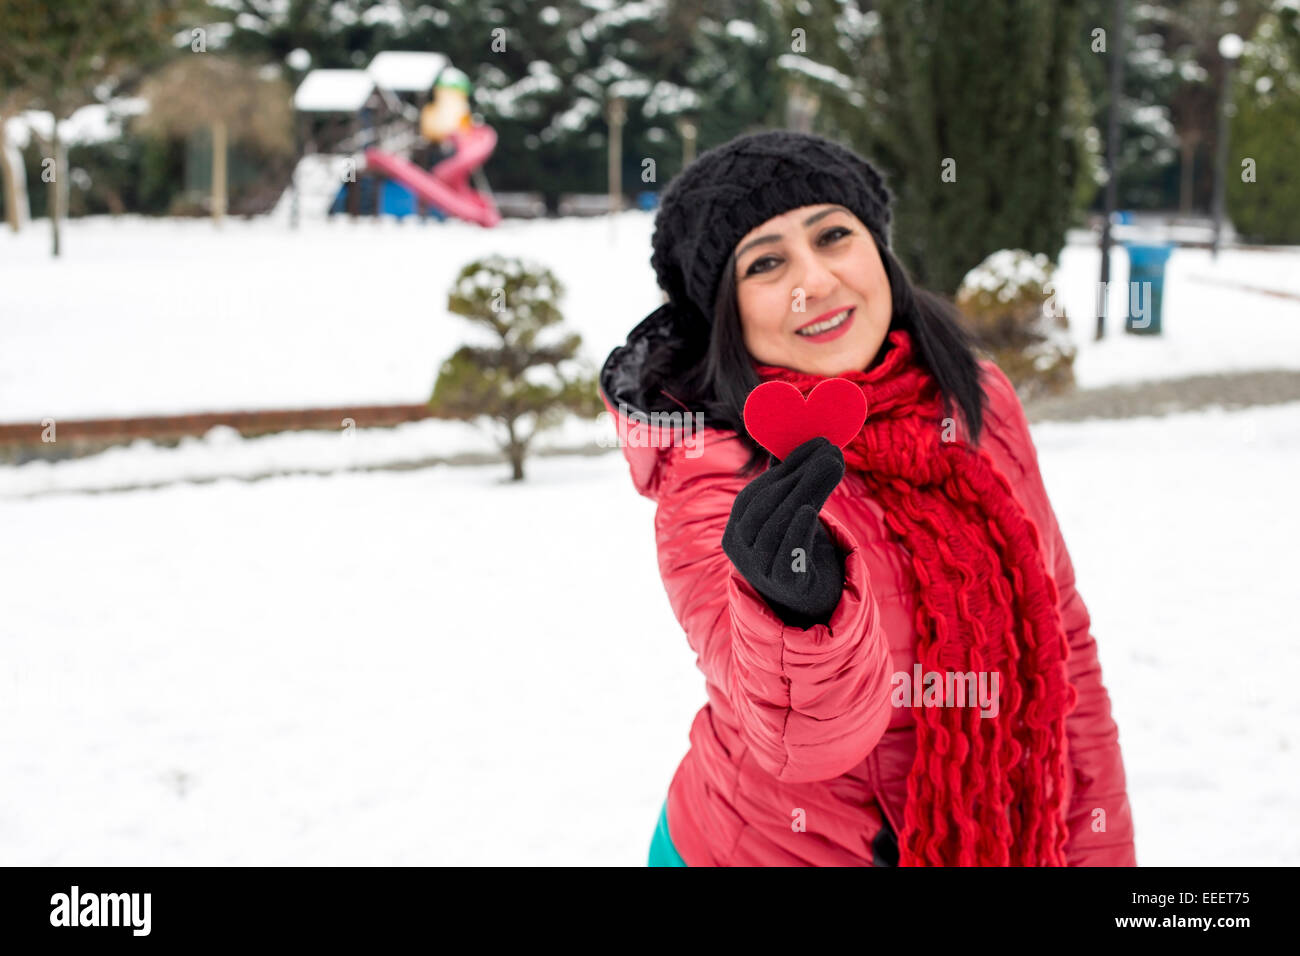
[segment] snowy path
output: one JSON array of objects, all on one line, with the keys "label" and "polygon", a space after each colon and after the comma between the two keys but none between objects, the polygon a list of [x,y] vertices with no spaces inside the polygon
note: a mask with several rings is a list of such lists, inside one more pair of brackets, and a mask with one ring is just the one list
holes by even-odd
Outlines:
[{"label": "snowy path", "polygon": [[[705,690],[658,579],[652,537],[653,504],[634,495],[620,454],[594,458],[532,459],[526,486],[499,485],[501,466],[239,481],[118,494],[0,500],[0,605],[0,747],[7,786],[0,793],[0,862],[8,864],[643,864],[655,818]],[[1042,467],[1091,614],[1128,769],[1141,864],[1300,864],[1294,797],[1300,706],[1286,676],[1300,665],[1293,594],[1300,521],[1291,499],[1300,461],[1300,404],[1157,418],[1033,426]],[[134,449],[116,467],[130,473]]]}]

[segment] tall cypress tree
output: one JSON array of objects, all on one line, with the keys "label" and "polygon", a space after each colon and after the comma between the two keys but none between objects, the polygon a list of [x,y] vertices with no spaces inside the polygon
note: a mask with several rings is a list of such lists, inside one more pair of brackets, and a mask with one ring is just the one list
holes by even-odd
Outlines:
[{"label": "tall cypress tree", "polygon": [[952,294],[967,271],[999,248],[1020,248],[1058,258],[1072,216],[1082,131],[1065,124],[1070,63],[1087,45],[1078,28],[1077,1],[1046,4],[1023,0],[989,0],[976,5],[957,0],[884,0],[880,6],[890,80],[900,95],[890,99],[889,120],[906,135],[889,150],[899,192],[896,245],[921,282]]},{"label": "tall cypress tree", "polygon": [[965,273],[998,248],[1019,248],[1057,258],[1082,196],[1081,179],[1088,175],[1084,137],[1088,114],[1077,60],[1088,51],[1089,37],[1080,25],[1079,0],[1044,3],[1020,0],[879,0],[865,11],[859,3],[825,1],[805,13],[803,3],[790,4],[785,14],[790,27],[808,26],[809,57],[853,81],[850,90],[835,82],[823,83],[823,106],[815,128],[841,138],[880,165],[897,197],[893,247],[916,280],[935,290],[953,295]]}]

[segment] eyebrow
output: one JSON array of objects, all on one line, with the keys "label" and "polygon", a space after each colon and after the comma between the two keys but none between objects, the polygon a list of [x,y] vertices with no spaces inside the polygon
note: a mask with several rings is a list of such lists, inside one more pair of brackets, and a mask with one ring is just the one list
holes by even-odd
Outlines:
[{"label": "eyebrow", "polygon": [[[751,241],[737,251],[736,256],[737,262],[746,251],[756,245],[780,240],[782,236],[774,234],[759,237]],[[805,227],[836,211],[850,212],[847,208],[840,205],[833,205],[812,215],[802,223]]]}]

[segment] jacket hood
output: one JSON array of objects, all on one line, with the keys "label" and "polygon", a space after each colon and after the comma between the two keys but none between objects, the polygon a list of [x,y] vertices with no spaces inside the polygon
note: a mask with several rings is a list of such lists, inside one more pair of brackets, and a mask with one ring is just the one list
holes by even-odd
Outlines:
[{"label": "jacket hood", "polygon": [[633,483],[639,493],[656,501],[665,469],[675,458],[698,459],[725,451],[733,469],[745,460],[746,454],[738,454],[743,448],[733,431],[705,428],[703,410],[690,408],[661,388],[661,382],[692,366],[699,343],[693,340],[687,325],[690,319],[667,302],[645,318],[628,334],[625,344],[614,348],[603,364],[598,379],[600,395],[617,429],[617,440],[630,467]]}]

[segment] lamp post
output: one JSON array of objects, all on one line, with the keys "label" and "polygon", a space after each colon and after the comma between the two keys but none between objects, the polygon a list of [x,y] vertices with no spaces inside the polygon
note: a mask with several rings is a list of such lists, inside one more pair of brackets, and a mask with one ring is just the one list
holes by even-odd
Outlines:
[{"label": "lamp post", "polygon": [[[300,210],[300,189],[298,181],[298,171],[300,163],[306,151],[304,144],[307,137],[304,131],[305,122],[301,113],[295,109],[293,119],[294,145],[294,165],[290,180],[289,188],[291,192],[290,219],[290,227],[296,230],[299,226]],[[303,48],[297,48],[287,54],[285,60],[290,69],[303,74],[310,68],[312,60],[310,52]]]},{"label": "lamp post", "polygon": [[611,96],[607,103],[607,118],[609,131],[608,156],[609,207],[611,213],[616,213],[622,210],[622,132],[626,117],[625,103],[621,96]]},{"label": "lamp post", "polygon": [[1240,36],[1233,32],[1220,37],[1218,48],[1224,63],[1218,122],[1217,153],[1214,188],[1212,258],[1217,259],[1221,241],[1221,233],[1225,210],[1227,143],[1229,132],[1228,118],[1232,109],[1231,97],[1234,64],[1242,52],[1244,44]]},{"label": "lamp post", "polygon": [[812,131],[813,120],[819,104],[819,97],[807,90],[801,80],[796,80],[789,92],[787,98],[787,127],[795,132],[808,133]]},{"label": "lamp post", "polygon": [[1103,338],[1109,298],[1110,252],[1112,244],[1111,225],[1117,203],[1119,111],[1123,85],[1124,63],[1124,48],[1125,0],[1115,0],[1113,33],[1114,39],[1110,64],[1110,98],[1107,127],[1107,176],[1103,227],[1101,239],[1101,268],[1095,341]]},{"label": "lamp post", "polygon": [[695,160],[696,152],[697,128],[696,123],[689,119],[680,119],[679,124],[679,132],[683,144],[682,169]]}]

